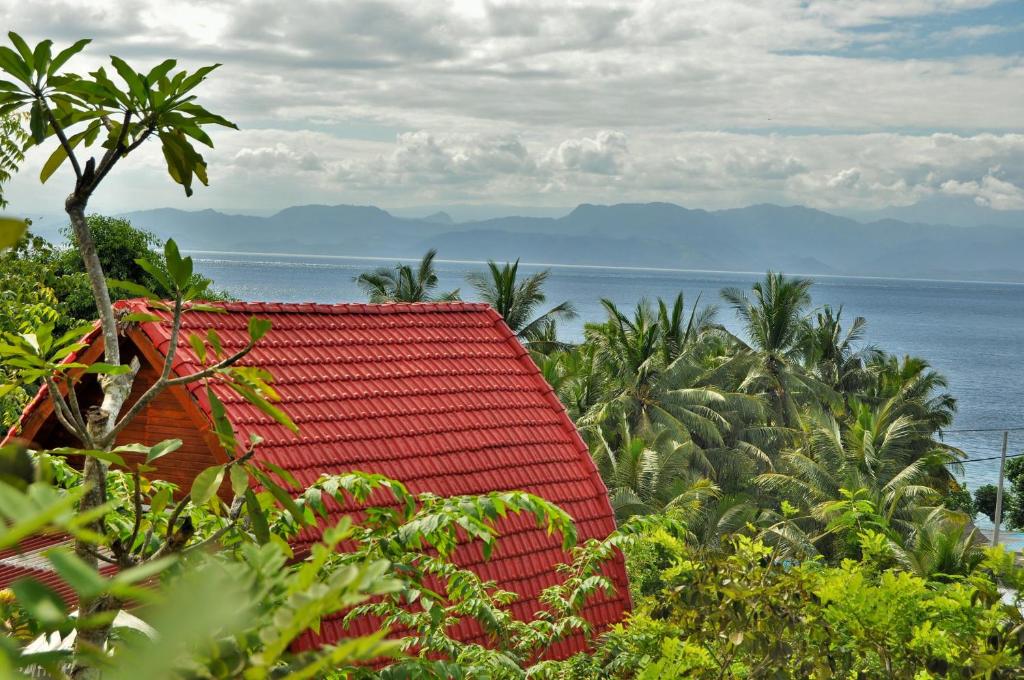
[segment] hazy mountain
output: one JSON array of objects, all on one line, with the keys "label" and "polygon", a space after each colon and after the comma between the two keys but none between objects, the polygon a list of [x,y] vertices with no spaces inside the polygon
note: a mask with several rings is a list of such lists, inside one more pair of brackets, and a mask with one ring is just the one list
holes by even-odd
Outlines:
[{"label": "hazy mountain", "polygon": [[936,195],[909,206],[890,207],[874,211],[850,211],[843,213],[860,221],[870,221],[884,219],[895,219],[907,222],[930,224],[941,224],[968,227],[985,225],[1019,228],[1024,228],[1024,210],[996,210],[976,203],[973,198],[965,196]]},{"label": "hazy mountain", "polygon": [[449,225],[454,224],[454,221],[450,214],[444,211],[439,211],[422,218],[423,221],[436,224],[444,224]]},{"label": "hazy mountain", "polygon": [[390,213],[400,217],[415,218],[439,212],[444,212],[451,216],[453,222],[466,222],[479,221],[508,216],[539,217],[561,217],[571,211],[572,207],[552,207],[522,206],[499,204],[434,204],[396,208],[389,208]]},{"label": "hazy mountain", "polygon": [[128,214],[134,224],[165,238],[174,237],[186,249],[398,257],[419,257],[428,247],[438,248],[441,259],[489,259],[552,263],[762,271],[770,268],[795,273],[1024,280],[1024,230],[1000,226],[963,227],[884,219],[866,222],[800,206],[759,205],[719,211],[694,210],[668,203],[581,205],[560,217],[512,216],[456,223],[446,211],[419,218],[399,217],[373,206],[295,206],[269,216],[229,215],[211,210],[192,212],[163,209]]}]

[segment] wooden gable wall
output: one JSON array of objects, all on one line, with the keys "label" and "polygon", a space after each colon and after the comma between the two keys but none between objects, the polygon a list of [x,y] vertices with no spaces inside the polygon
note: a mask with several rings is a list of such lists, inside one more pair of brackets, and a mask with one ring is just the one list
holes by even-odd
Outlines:
[{"label": "wooden gable wall", "polygon": [[[225,460],[207,421],[185,388],[179,386],[166,389],[119,434],[117,444],[139,443],[151,446],[168,439],[181,439],[183,443],[178,450],[154,462],[155,470],[145,474],[147,478],[165,480],[177,484],[182,493],[188,492],[194,477],[202,470]],[[124,412],[157,380],[161,358],[144,339],[133,333],[133,339],[123,341],[122,360],[127,363],[134,356],[139,356],[141,367],[135,379],[132,392],[124,408]],[[35,419],[26,423],[26,431],[21,434],[39,448],[76,447],[80,445],[61,425],[53,414],[51,405],[47,401]],[[94,376],[83,376],[76,391],[83,411],[100,402],[101,394]],[[144,457],[135,453],[124,456],[127,461],[141,462]],[[79,468],[81,463],[80,459],[71,461]],[[133,340],[138,340],[143,346],[137,346]]]}]

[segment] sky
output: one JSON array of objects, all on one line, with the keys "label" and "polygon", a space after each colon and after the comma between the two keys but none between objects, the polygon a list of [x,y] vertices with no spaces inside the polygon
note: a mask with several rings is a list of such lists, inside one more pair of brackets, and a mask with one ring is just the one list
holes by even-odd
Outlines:
[{"label": "sky", "polygon": [[[586,3],[566,0],[461,1],[319,1],[0,0],[0,23],[33,41],[51,37],[59,46],[87,36],[94,42],[65,68],[90,71],[115,53],[142,71],[171,56],[187,67],[223,63],[198,90],[200,103],[238,123],[240,130],[212,129],[216,149],[205,151],[211,182],[188,199],[169,179],[157,144],[147,144],[110,176],[90,206],[107,213],[150,208],[271,210],[304,203],[357,203],[391,207],[456,204],[571,206],[584,202],[668,201],[692,207],[720,208],[770,202],[841,211],[908,205],[931,197],[958,196],[996,210],[1024,210],[1024,2],[1017,0],[643,0]],[[37,173],[49,151],[32,153],[5,192],[15,213],[59,212],[72,180],[65,170],[40,186]]]}]

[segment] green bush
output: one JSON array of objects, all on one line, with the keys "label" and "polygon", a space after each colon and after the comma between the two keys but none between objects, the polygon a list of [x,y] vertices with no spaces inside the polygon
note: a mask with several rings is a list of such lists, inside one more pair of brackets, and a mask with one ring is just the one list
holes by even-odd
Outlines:
[{"label": "green bush", "polygon": [[[983,562],[965,578],[933,581],[896,566],[888,568],[884,535],[868,531],[861,535],[863,558],[831,566],[818,559],[793,564],[780,559],[773,548],[743,535],[734,537],[723,554],[697,553],[659,526],[646,531],[626,549],[635,593],[660,585],[658,592],[643,592],[630,619],[603,636],[594,654],[547,669],[551,678],[640,678],[647,680],[686,677],[745,678],[1001,678],[1020,677],[1024,640],[1020,590],[1024,585],[1024,571],[1015,565],[1013,556],[998,549],[989,550]],[[1000,586],[1014,594],[1014,602],[1003,602]],[[660,574],[638,573],[636,569],[660,569]]]}]

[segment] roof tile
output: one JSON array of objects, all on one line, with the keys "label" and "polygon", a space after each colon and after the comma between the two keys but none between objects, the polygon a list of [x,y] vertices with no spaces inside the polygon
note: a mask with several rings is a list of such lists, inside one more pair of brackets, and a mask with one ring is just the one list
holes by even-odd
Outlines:
[{"label": "roof tile", "polygon": [[[603,538],[615,528],[607,495],[584,444],[549,385],[501,317],[487,305],[475,303],[390,304],[234,303],[222,305],[227,313],[193,312],[185,314],[174,369],[178,375],[196,370],[199,363],[187,342],[188,334],[216,327],[227,352],[245,345],[249,316],[270,319],[272,328],[244,364],[264,366],[274,374],[284,409],[301,425],[296,438],[221,386],[216,388],[242,437],[259,432],[265,439],[256,456],[282,466],[307,484],[321,474],[361,470],[389,475],[405,482],[412,491],[452,495],[514,489],[528,490],[558,504],[576,519],[580,539]],[[521,597],[511,610],[518,616],[530,616],[542,607],[536,599],[542,589],[559,581],[552,566],[566,558],[557,536],[549,536],[526,517],[510,516],[501,522],[499,542],[491,561],[483,561],[479,546],[460,546],[458,560]],[[630,604],[626,587],[585,609],[597,631],[620,619]],[[331,616],[317,635],[307,632],[296,645],[299,649],[376,629],[374,620],[357,620],[347,631]],[[163,352],[170,337],[166,323],[142,323],[143,333]],[[554,656],[564,657],[584,649],[587,640],[579,634],[553,647]],[[606,570],[616,583],[627,583],[621,555]],[[468,640],[486,642],[475,625],[457,629]],[[199,407],[208,414],[209,404],[202,390],[191,391]],[[316,539],[316,531],[304,531],[295,541],[303,547]],[[118,302],[121,308],[144,309],[144,301]]]}]

